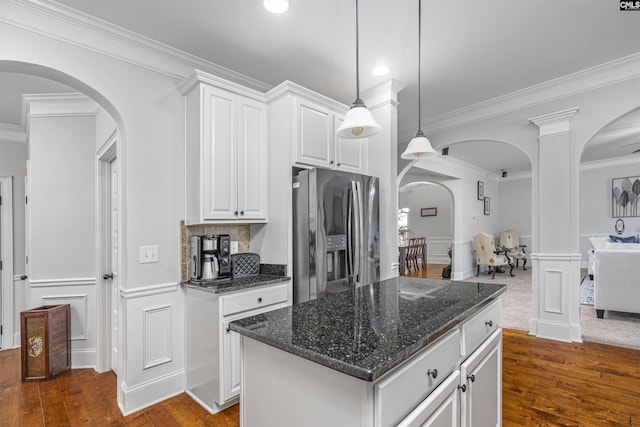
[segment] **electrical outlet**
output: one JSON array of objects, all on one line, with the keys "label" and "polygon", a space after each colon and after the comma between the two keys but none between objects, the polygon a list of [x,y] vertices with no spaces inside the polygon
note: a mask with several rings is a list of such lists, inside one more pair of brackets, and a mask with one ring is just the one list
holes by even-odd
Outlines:
[{"label": "electrical outlet", "polygon": [[239,253],[238,252],[238,241],[231,241],[230,253],[233,254]]},{"label": "electrical outlet", "polygon": [[152,245],[150,246],[140,246],[140,250],[139,261],[141,263],[158,263],[158,245]]}]

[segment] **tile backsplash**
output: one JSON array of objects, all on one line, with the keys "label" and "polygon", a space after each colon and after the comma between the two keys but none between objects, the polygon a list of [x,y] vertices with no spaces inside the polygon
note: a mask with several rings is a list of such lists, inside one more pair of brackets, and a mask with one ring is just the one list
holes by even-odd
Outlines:
[{"label": "tile backsplash", "polygon": [[199,224],[195,225],[185,225],[184,220],[180,221],[181,237],[181,281],[188,281],[189,277],[189,270],[190,248],[189,240],[191,235],[212,234],[229,234],[231,237],[231,241],[238,241],[238,252],[249,252],[250,246],[250,226],[246,224],[218,225]]}]

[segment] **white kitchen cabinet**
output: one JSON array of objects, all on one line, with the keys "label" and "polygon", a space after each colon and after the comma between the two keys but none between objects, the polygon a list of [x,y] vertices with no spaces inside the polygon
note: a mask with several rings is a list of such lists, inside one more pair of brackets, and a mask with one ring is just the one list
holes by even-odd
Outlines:
[{"label": "white kitchen cabinet", "polygon": [[187,224],[241,222],[245,223],[266,222],[267,218],[268,169],[267,107],[262,94],[213,76],[196,71],[180,88],[186,99],[186,176]]},{"label": "white kitchen cabinet", "polygon": [[303,167],[314,166],[365,174],[367,173],[367,139],[344,139],[335,137],[335,133],[343,120],[347,107],[335,101],[290,82],[285,82],[271,91],[267,96],[269,105],[270,127],[281,127],[293,129],[288,135],[292,140],[286,141],[287,132],[281,132],[281,136],[275,137],[279,144],[289,145],[293,151],[292,164]]},{"label": "white kitchen cabinet", "polygon": [[456,370],[434,391],[422,402],[403,420],[398,425],[398,427],[455,427],[459,425],[459,387],[460,371]]},{"label": "white kitchen cabinet", "polygon": [[[501,338],[502,331],[500,327],[501,305],[499,298],[436,340],[420,352],[373,382],[367,382],[247,337],[241,336],[241,352],[242,386],[241,425],[246,427],[254,425],[311,426],[344,425],[386,427],[393,426],[469,426],[501,426],[502,385]],[[294,393],[290,391],[312,389],[314,394]],[[286,412],[287,416],[284,421],[281,414]],[[289,396],[284,402],[281,396]]]},{"label": "white kitchen cabinet", "polygon": [[220,294],[193,286],[186,286],[186,392],[203,407],[212,413],[216,413],[237,402],[240,391],[240,335],[229,330],[229,323],[235,320],[290,305],[289,290],[291,282],[288,281]]},{"label": "white kitchen cabinet", "polygon": [[471,356],[462,363],[461,368],[460,386],[461,394],[461,427],[477,427],[500,426],[502,422],[502,354],[501,347],[502,339],[501,330],[494,332]]}]

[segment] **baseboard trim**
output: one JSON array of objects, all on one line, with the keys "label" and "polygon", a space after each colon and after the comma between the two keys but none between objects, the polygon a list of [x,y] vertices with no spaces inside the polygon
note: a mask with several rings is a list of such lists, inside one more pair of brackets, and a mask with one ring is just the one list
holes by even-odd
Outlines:
[{"label": "baseboard trim", "polygon": [[96,370],[97,352],[95,348],[89,348],[87,349],[82,349],[72,350],[71,355],[71,363],[72,369],[77,369],[90,368]]},{"label": "baseboard trim", "polygon": [[563,323],[559,323],[540,320],[531,320],[531,333],[540,338],[549,339],[566,342],[582,342],[580,325],[572,325]]},{"label": "baseboard trim", "polygon": [[218,405],[214,402],[210,402],[213,407],[211,407],[205,402],[204,402],[195,395],[188,390],[188,389],[184,392],[211,414],[215,414],[220,412],[238,403],[239,403],[239,397],[234,398],[229,401],[223,405]]},{"label": "baseboard trim", "polygon": [[180,394],[184,392],[186,381],[185,370],[181,370],[129,388],[124,381],[120,383],[122,401],[117,403],[121,411],[125,416]]}]

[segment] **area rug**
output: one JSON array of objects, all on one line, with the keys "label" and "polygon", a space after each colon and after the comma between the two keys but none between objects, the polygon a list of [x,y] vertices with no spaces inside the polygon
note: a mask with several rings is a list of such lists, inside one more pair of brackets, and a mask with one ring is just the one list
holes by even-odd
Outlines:
[{"label": "area rug", "polygon": [[[583,341],[594,342],[640,350],[640,315],[636,314],[606,311],[603,319],[598,319],[591,298],[591,305],[582,304],[583,300],[581,296],[580,319]],[[502,294],[502,328],[529,331],[532,312],[532,282],[531,267],[526,272],[519,268],[514,270],[514,278],[506,274],[496,274],[495,280],[485,273],[477,277],[471,277],[463,281],[470,282],[486,282],[503,284],[507,285],[507,291]],[[582,270],[581,278],[586,274],[586,270]],[[590,286],[583,281],[584,287]],[[592,291],[584,291],[587,295]],[[589,301],[586,296],[584,301]]]},{"label": "area rug", "polygon": [[580,304],[594,306],[594,282],[587,277],[589,276],[585,276],[580,285]]}]

